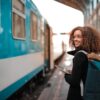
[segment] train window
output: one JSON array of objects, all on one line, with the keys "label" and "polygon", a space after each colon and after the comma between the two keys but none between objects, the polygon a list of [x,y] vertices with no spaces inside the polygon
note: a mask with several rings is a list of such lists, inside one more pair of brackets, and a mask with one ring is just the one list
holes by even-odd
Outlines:
[{"label": "train window", "polygon": [[37,25],[38,21],[37,23],[37,17],[35,13],[33,12],[31,12],[31,37],[32,41],[38,40],[37,39]]},{"label": "train window", "polygon": [[12,21],[13,21],[12,25],[13,29],[13,34],[14,38],[21,39],[25,39],[25,9],[24,2],[21,1],[23,0],[12,0],[13,2],[12,1],[13,7],[13,17]]}]

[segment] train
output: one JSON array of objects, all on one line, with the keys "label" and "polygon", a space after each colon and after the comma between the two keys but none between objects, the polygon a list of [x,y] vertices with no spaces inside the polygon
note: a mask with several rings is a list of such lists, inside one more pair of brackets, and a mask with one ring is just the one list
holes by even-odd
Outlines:
[{"label": "train", "polygon": [[8,98],[18,90],[29,81],[38,74],[42,72],[43,75],[45,75],[46,70],[49,70],[53,68],[52,47],[52,29],[49,25],[47,21],[41,14],[37,7],[32,0],[0,0],[0,100],[4,100]]}]

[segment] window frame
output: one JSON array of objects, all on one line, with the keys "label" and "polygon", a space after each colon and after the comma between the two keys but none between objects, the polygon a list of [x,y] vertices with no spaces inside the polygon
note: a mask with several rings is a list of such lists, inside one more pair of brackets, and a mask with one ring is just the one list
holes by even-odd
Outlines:
[{"label": "window frame", "polygon": [[[26,20],[25,11],[25,4],[24,0],[19,0],[24,6],[24,13],[19,10],[15,8],[14,9],[13,2],[12,3],[12,30],[13,38],[15,39],[22,40],[26,40],[26,33],[25,26],[26,28],[25,23],[25,18]],[[14,32],[14,28],[13,23],[14,25],[13,20],[14,14],[13,16],[14,13],[18,15],[16,16],[21,16],[19,17],[23,18],[24,22],[24,34],[23,32],[24,36],[22,37],[15,36]]]},{"label": "window frame", "polygon": [[[31,37],[31,41],[35,42],[34,41],[38,41],[38,17],[35,12],[32,11],[30,11],[30,37]],[[33,16],[35,16],[35,20],[32,21]],[[36,28],[33,29],[32,26]],[[34,25],[33,23],[35,22],[35,26]],[[35,32],[34,32],[35,29]],[[35,21],[33,22],[33,21]],[[33,32],[33,33],[32,32]],[[35,34],[35,35],[34,35]],[[35,36],[35,37],[34,37]]]}]

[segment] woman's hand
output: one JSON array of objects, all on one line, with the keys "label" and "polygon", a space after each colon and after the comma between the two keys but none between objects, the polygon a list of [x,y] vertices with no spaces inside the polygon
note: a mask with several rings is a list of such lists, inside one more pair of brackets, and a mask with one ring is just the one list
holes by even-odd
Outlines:
[{"label": "woman's hand", "polygon": [[71,74],[72,72],[72,70],[66,70],[67,75],[68,74]]},{"label": "woman's hand", "polygon": [[87,55],[88,59],[93,60],[93,59],[96,60],[100,60],[100,56],[97,54],[93,52],[88,54]]},{"label": "woman's hand", "polygon": [[64,72],[66,74],[71,74],[72,72],[72,70],[70,70],[63,68],[65,69],[60,69],[60,71]]}]

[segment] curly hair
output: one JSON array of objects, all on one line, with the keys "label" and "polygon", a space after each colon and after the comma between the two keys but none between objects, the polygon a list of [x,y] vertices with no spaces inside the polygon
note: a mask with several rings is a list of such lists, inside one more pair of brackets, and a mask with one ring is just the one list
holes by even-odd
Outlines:
[{"label": "curly hair", "polygon": [[79,26],[77,27],[75,27],[70,33],[70,38],[69,43],[71,47],[75,47],[73,39],[74,39],[74,32],[78,30],[80,30],[83,35],[83,27]]},{"label": "curly hair", "polygon": [[89,26],[87,26],[81,27],[79,26],[75,28],[71,31],[70,38],[69,42],[72,47],[75,47],[73,39],[74,32],[77,30],[80,30],[82,34],[83,39],[83,43],[79,48],[86,51],[90,53],[91,52],[100,53],[100,33],[95,29]]}]

